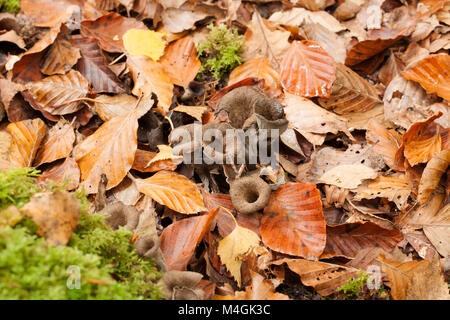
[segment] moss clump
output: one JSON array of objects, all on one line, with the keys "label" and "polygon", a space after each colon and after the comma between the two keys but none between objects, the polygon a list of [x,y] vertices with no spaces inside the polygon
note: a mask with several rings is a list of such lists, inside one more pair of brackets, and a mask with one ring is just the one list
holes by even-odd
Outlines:
[{"label": "moss clump", "polygon": [[7,12],[14,13],[19,11],[20,9],[20,5],[19,0],[0,0],[0,11],[3,12]]},{"label": "moss clump", "polygon": [[[35,235],[37,227],[31,219],[25,217],[13,228],[7,227],[0,231],[0,299],[55,299],[59,300],[72,299],[161,299],[162,295],[154,282],[160,275],[152,260],[144,259],[138,255],[131,241],[133,234],[124,228],[113,230],[106,226],[102,214],[88,214],[89,202],[84,192],[76,192],[75,196],[79,199],[81,212],[78,226],[68,245],[55,247],[47,245],[44,239]],[[0,201],[2,208],[13,204],[21,206],[27,202],[33,194],[39,190],[34,184],[34,178],[38,173],[30,169],[0,171]],[[70,266],[76,266],[80,276],[80,288],[69,288],[68,284],[76,282],[68,272]]]},{"label": "moss clump", "polygon": [[348,282],[337,290],[338,295],[342,294],[344,299],[348,300],[371,299],[386,299],[387,295],[383,285],[377,290],[369,290],[366,285],[368,280],[369,280],[369,276],[367,275],[361,270],[360,273],[360,277],[356,279],[352,278],[349,279]]},{"label": "moss clump", "polygon": [[241,55],[243,51],[244,36],[238,34],[236,29],[232,30],[228,29],[227,26],[223,25],[217,27],[211,24],[207,26],[210,31],[206,41],[200,44],[198,48],[198,54],[202,64],[201,72],[209,72],[217,79],[221,79],[243,62]]}]

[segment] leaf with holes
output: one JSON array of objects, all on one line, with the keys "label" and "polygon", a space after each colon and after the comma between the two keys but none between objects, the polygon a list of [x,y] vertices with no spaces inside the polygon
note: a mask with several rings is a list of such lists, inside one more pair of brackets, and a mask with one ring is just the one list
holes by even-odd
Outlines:
[{"label": "leaf with holes", "polygon": [[33,165],[38,166],[44,163],[52,162],[59,159],[66,158],[72,151],[75,140],[75,136],[74,129],[71,124],[59,121],[48,131],[47,135],[43,141],[35,160]]},{"label": "leaf with holes", "polygon": [[8,132],[11,134],[12,138],[9,154],[10,161],[13,167],[30,167],[37,153],[38,149],[46,134],[47,128],[45,124],[40,118],[30,120],[25,120],[18,122],[10,123],[7,127]]},{"label": "leaf with holes", "polygon": [[318,100],[320,105],[329,110],[341,115],[351,112],[366,112],[382,102],[379,97],[377,90],[374,85],[371,84],[362,78],[356,73],[349,68],[342,64],[338,63],[336,67],[336,79],[331,88],[331,94],[329,98],[319,98]]},{"label": "leaf with holes", "polygon": [[92,85],[94,92],[98,93],[102,92],[115,93],[123,93],[125,90],[121,82],[108,66],[106,60],[102,54],[100,48],[94,38],[78,36],[73,36],[71,39],[72,44],[80,50],[81,54],[81,58],[75,66],[74,68],[82,74]]},{"label": "leaf with holes", "polygon": [[160,61],[170,78],[172,83],[187,88],[188,85],[196,76],[201,67],[201,63],[197,56],[197,52],[194,41],[191,36],[187,36],[176,41],[169,45]]},{"label": "leaf with holes", "polygon": [[402,76],[409,80],[417,81],[429,94],[435,94],[447,100],[450,100],[450,55],[443,53],[441,54],[431,55],[417,62],[406,70],[402,72]]},{"label": "leaf with holes", "polygon": [[166,262],[168,270],[185,270],[197,247],[200,243],[218,212],[218,209],[211,211],[207,214],[199,216],[186,218],[176,221],[163,230],[161,237],[161,243],[160,247]]},{"label": "leaf with holes", "polygon": [[310,259],[317,259],[322,253],[326,243],[325,220],[322,211],[322,205],[320,197],[320,193],[315,184],[309,183],[289,183],[280,187],[272,193],[268,206],[264,210],[264,214],[262,218],[260,231],[263,243],[273,250],[290,255],[303,257]]},{"label": "leaf with holes", "polygon": [[170,208],[171,209],[181,213],[191,214],[203,211],[207,211],[204,205],[201,194],[196,185],[186,177],[174,172],[164,171],[159,171],[151,177],[146,179],[136,179],[137,186],[139,191],[147,195],[157,202]]},{"label": "leaf with holes", "polygon": [[26,87],[38,105],[43,109],[53,115],[63,115],[76,112],[83,107],[79,102],[70,102],[87,96],[89,88],[89,83],[78,71],[70,70],[67,74],[50,76],[39,81],[28,83]]},{"label": "leaf with holes", "polygon": [[282,86],[287,92],[304,97],[329,97],[331,93],[331,87],[335,79],[336,69],[336,65],[334,59],[317,43],[313,41],[294,41],[285,55],[281,63],[280,70],[280,75]]}]

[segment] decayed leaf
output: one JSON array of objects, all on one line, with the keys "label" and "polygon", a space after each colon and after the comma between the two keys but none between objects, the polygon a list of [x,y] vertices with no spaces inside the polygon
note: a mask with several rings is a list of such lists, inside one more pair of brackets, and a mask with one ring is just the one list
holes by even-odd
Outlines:
[{"label": "decayed leaf", "polygon": [[371,120],[369,123],[367,132],[366,133],[366,138],[368,142],[373,145],[373,151],[378,154],[382,156],[385,163],[391,168],[395,168],[396,166],[394,159],[397,151],[401,145],[402,139],[401,135],[397,133],[394,129],[389,129],[385,128],[382,124],[375,120]]},{"label": "decayed leaf", "polygon": [[309,183],[290,183],[280,187],[272,193],[268,206],[264,210],[264,214],[261,221],[261,236],[264,244],[273,250],[287,254],[303,257],[310,259],[317,259],[322,253],[325,246],[326,238],[325,227],[326,223],[322,211],[322,206],[320,198],[320,193],[315,184]]},{"label": "decayed leaf", "polygon": [[78,48],[73,47],[69,41],[64,39],[57,39],[51,47],[45,58],[42,63],[41,68],[41,72],[47,75],[64,74],[72,68],[76,64],[78,60],[81,56]]},{"label": "decayed leaf", "polygon": [[168,270],[185,270],[187,265],[194,254],[195,250],[202,240],[204,235],[209,229],[211,222],[213,221],[219,210],[217,209],[211,211],[207,214],[195,217],[186,218],[175,222],[165,228],[161,235],[161,245],[160,245]]},{"label": "decayed leaf", "polygon": [[436,94],[445,99],[450,100],[450,55],[442,53],[442,54],[431,55],[421,60],[401,73],[404,78],[418,82],[429,94]]},{"label": "decayed leaf", "polygon": [[429,111],[424,108],[432,103],[432,100],[421,87],[417,83],[408,80],[399,75],[392,79],[385,91],[383,100],[384,104],[384,112],[386,120],[390,120],[396,124],[405,128],[409,128],[414,122],[425,120],[429,115]]},{"label": "decayed leaf", "polygon": [[450,205],[448,204],[444,207],[433,216],[428,218],[423,225],[423,229],[425,234],[430,241],[435,247],[442,256],[447,257],[450,255],[450,233],[448,232],[450,227]]},{"label": "decayed leaf", "polygon": [[38,166],[44,163],[48,163],[60,159],[65,158],[71,153],[75,139],[75,135],[74,130],[71,124],[59,121],[48,131],[47,135],[43,141],[35,160],[33,165]]},{"label": "decayed leaf", "polygon": [[163,66],[147,57],[143,56],[131,56],[127,58],[127,63],[132,75],[135,84],[132,92],[134,95],[139,96],[143,94],[147,96],[151,96],[152,92],[156,94],[158,98],[158,106],[164,114],[168,111],[171,104],[173,92],[173,85]]},{"label": "decayed leaf", "polygon": [[150,30],[134,29],[130,29],[124,33],[122,38],[124,47],[128,54],[134,56],[143,55],[148,57],[155,61],[157,61],[164,53],[166,42],[163,40],[164,34]]},{"label": "decayed leaf", "polygon": [[83,106],[76,102],[69,102],[71,101],[83,98],[87,95],[89,87],[89,83],[78,71],[70,70],[67,74],[51,76],[39,81],[28,83],[26,87],[36,102],[41,108],[54,115],[62,115],[72,113],[78,111]]},{"label": "decayed leaf", "polygon": [[199,121],[202,122],[203,115],[208,111],[208,108],[207,107],[199,106],[198,107],[194,106],[186,106],[180,105],[171,110],[174,110],[172,111],[182,112],[187,114]]},{"label": "decayed leaf", "polygon": [[286,92],[284,102],[284,111],[286,115],[286,118],[292,126],[302,134],[307,133],[325,134],[329,132],[337,134],[340,131],[344,132],[351,136],[347,129],[346,120],[336,115],[321,108],[308,99],[287,93]]},{"label": "decayed leaf", "polygon": [[127,18],[115,12],[112,12],[93,21],[83,21],[81,24],[81,35],[88,37],[92,37],[98,40],[100,47],[105,50],[111,52],[124,52],[125,50],[122,39],[123,35],[130,29],[137,29],[148,30],[144,23],[133,18]]},{"label": "decayed leaf", "polygon": [[376,178],[378,174],[375,170],[362,164],[352,164],[350,165],[340,165],[333,168],[325,172],[320,178],[320,182],[337,186],[342,188],[346,188],[350,189],[357,188],[363,181],[363,180]]},{"label": "decayed leaf", "polygon": [[68,21],[71,17],[76,15],[80,15],[80,8],[78,5],[77,1],[54,0],[50,1],[42,0],[22,0],[20,3],[21,8],[27,16],[33,17],[35,20],[35,25],[39,27],[52,27],[57,26]]},{"label": "decayed leaf", "polygon": [[253,14],[252,19],[245,34],[244,51],[243,56],[246,61],[259,57],[265,57],[277,68],[278,68],[284,54],[288,51],[289,47],[288,39],[291,33],[289,32],[277,27],[261,17],[256,10]]},{"label": "decayed leaf", "polygon": [[235,293],[234,300],[288,300],[290,299],[287,295],[280,293],[276,292],[273,284],[268,281],[261,275],[251,270],[251,285],[246,287],[245,292],[239,291]]},{"label": "decayed leaf", "polygon": [[450,163],[450,150],[444,150],[434,156],[427,164],[423,172],[418,189],[418,196],[417,200],[420,204],[424,204],[428,202],[433,192],[437,187],[442,176],[447,170]]},{"label": "decayed leaf", "polygon": [[327,226],[327,242],[324,252],[321,257],[321,259],[337,256],[341,256],[349,258],[354,258],[360,250],[369,247],[379,247],[387,252],[391,252],[397,244],[399,242],[403,239],[402,233],[394,229],[388,230],[381,227],[371,222],[367,222],[365,223],[349,223],[333,226]]},{"label": "decayed leaf", "polygon": [[339,63],[336,66],[336,79],[331,88],[331,94],[328,99],[322,98],[318,100],[320,105],[329,110],[341,115],[351,112],[364,112],[373,108],[378,104],[382,103],[378,96],[378,93],[375,87],[343,64]]},{"label": "decayed leaf", "polygon": [[39,147],[45,136],[47,129],[46,125],[40,118],[30,120],[25,120],[9,124],[7,128],[12,137],[11,145],[9,151],[9,155],[10,161],[13,167],[30,167],[32,164]]},{"label": "decayed leaf", "polygon": [[166,52],[159,62],[164,65],[165,69],[173,83],[186,88],[191,81],[194,80],[198,72],[201,67],[201,63],[197,56],[197,51],[191,36],[187,36],[176,41],[168,46]]},{"label": "decayed leaf", "polygon": [[260,240],[259,236],[251,230],[241,227],[236,222],[236,227],[231,233],[221,240],[219,242],[217,252],[222,262],[227,268],[237,282],[240,287],[241,284],[241,267],[243,259],[246,256],[259,246]]},{"label": "decayed leaf", "polygon": [[123,94],[111,96],[107,95],[101,95],[96,98],[95,106],[95,110],[100,118],[104,121],[107,121],[117,116],[122,116],[127,114],[133,110],[137,103],[137,99],[131,95]]},{"label": "decayed leaf", "polygon": [[331,87],[335,79],[336,67],[334,60],[321,48],[319,44],[313,41],[294,41],[285,55],[281,63],[280,72],[280,78],[284,89],[288,92],[297,95],[307,97],[329,97],[331,92]]},{"label": "decayed leaf", "polygon": [[50,180],[54,181],[58,185],[62,185],[66,183],[65,188],[67,191],[74,190],[78,187],[80,179],[80,171],[76,162],[72,157],[68,157],[62,163],[54,165],[49,169],[43,172],[41,176],[37,179],[43,181]]},{"label": "decayed leaf", "polygon": [[441,272],[438,259],[431,261],[427,260],[419,261],[410,261],[401,263],[385,259],[383,254],[377,259],[382,262],[382,269],[388,276],[390,283],[392,297],[397,300],[446,300],[450,299],[448,291],[448,287]]},{"label": "decayed leaf", "polygon": [[384,176],[380,176],[376,179],[372,181],[366,186],[360,186],[357,191],[357,193],[354,198],[354,200],[368,199],[381,198],[386,198],[390,201],[393,201],[396,205],[398,209],[402,210],[406,209],[407,205],[408,205],[407,201],[409,196],[412,191],[412,187],[409,182],[409,180],[405,174],[395,174],[397,175]]},{"label": "decayed leaf", "polygon": [[206,211],[203,202],[201,194],[196,185],[187,178],[177,173],[166,171],[160,171],[151,177],[146,179],[136,179],[137,186],[139,191],[147,195],[160,204],[165,205],[171,209],[181,213],[191,214],[203,211]]},{"label": "decayed leaf", "polygon": [[236,83],[247,78],[256,78],[264,80],[264,86],[268,92],[281,93],[281,84],[279,78],[279,74],[275,71],[267,58],[263,57],[259,57],[257,58],[251,59],[246,62],[232,71],[229,77],[228,86]]},{"label": "decayed leaf", "polygon": [[117,77],[108,66],[104,57],[101,52],[101,50],[94,38],[78,36],[73,36],[71,39],[72,44],[80,50],[81,54],[81,58],[78,62],[75,67],[92,85],[94,92],[98,93],[102,92],[117,93],[122,93],[125,91],[122,84]]},{"label": "decayed leaf", "polygon": [[40,236],[43,236],[50,245],[66,245],[77,225],[80,214],[80,209],[78,201],[74,195],[63,191],[58,190],[54,192],[39,193],[34,195],[31,200],[20,210],[26,215],[32,218],[39,228],[37,232]]},{"label": "decayed leaf", "polygon": [[289,269],[296,273],[300,276],[302,283],[306,286],[312,286],[320,295],[327,296],[335,292],[339,288],[348,282],[350,278],[359,278],[359,270],[354,268],[350,267],[315,261],[310,261],[302,259],[289,259],[285,258],[271,263],[275,265],[281,265],[285,263],[288,265]]},{"label": "decayed leaf", "polygon": [[138,126],[137,115],[137,109],[128,114],[121,116],[115,117],[106,122],[91,135],[76,146],[75,159],[80,167],[83,184],[87,193],[97,193],[98,189],[98,185],[102,174],[106,174],[108,181],[106,188],[108,190],[120,183],[132,166],[137,146],[137,130]]}]

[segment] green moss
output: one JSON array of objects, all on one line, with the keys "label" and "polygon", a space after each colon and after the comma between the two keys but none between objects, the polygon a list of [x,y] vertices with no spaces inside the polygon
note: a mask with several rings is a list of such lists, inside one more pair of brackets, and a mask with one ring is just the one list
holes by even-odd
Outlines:
[{"label": "green moss", "polygon": [[19,0],[0,0],[0,11],[3,12],[7,12],[14,13],[19,11],[20,9],[20,5]]},{"label": "green moss", "polygon": [[201,43],[198,47],[198,54],[202,63],[202,67],[200,72],[210,72],[216,79],[220,79],[226,75],[243,62],[241,55],[243,51],[244,36],[238,34],[236,29],[232,30],[228,29],[227,26],[223,25],[217,27],[211,24],[206,27],[210,30],[210,32],[205,42]]},{"label": "green moss", "polygon": [[[55,247],[47,245],[44,239],[35,235],[37,227],[31,219],[25,217],[13,228],[7,227],[0,232],[0,299],[149,299],[161,299],[162,295],[154,283],[161,275],[156,269],[152,260],[144,259],[138,255],[131,241],[133,234],[124,228],[114,231],[104,224],[104,216],[97,214],[88,214],[90,204],[84,191],[74,193],[80,204],[81,213],[78,226],[68,245]],[[0,203],[2,208],[14,204],[20,206],[24,205],[34,193],[39,191],[32,180],[38,173],[30,169],[21,169],[21,171],[10,170],[6,172],[0,171]],[[67,282],[69,278],[68,270],[70,266],[76,266],[80,272],[80,288],[68,289]]]},{"label": "green moss", "polygon": [[348,300],[352,300],[368,298],[375,299],[386,299],[387,295],[383,285],[377,290],[368,290],[366,285],[368,280],[369,280],[369,276],[365,274],[361,269],[360,272],[360,277],[356,279],[352,278],[349,279],[348,282],[337,290],[337,293],[343,296],[344,299]]}]

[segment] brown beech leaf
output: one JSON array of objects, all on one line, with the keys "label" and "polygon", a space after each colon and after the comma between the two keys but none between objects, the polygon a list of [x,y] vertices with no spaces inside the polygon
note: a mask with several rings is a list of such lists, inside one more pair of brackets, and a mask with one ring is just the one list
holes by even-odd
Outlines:
[{"label": "brown beech leaf", "polygon": [[316,259],[322,254],[326,241],[326,234],[325,229],[326,223],[322,211],[322,204],[320,198],[320,193],[315,184],[309,183],[289,183],[280,187],[272,193],[268,206],[264,210],[264,214],[261,221],[261,227],[260,231],[263,243],[272,249],[279,252],[296,256],[304,257],[308,259]]},{"label": "brown beech leaf", "polygon": [[404,69],[405,65],[393,52],[391,52],[388,59],[384,65],[380,68],[378,75],[378,77],[382,83],[386,86],[392,81],[395,77],[400,75],[402,70]]},{"label": "brown beech leaf", "polygon": [[201,122],[204,114],[208,111],[208,107],[200,106],[188,106],[180,105],[172,109],[173,111],[182,112],[187,114],[199,121]]},{"label": "brown beech leaf", "polygon": [[133,96],[125,94],[119,94],[113,96],[105,95],[101,95],[96,97],[94,106],[96,111],[98,115],[103,121],[107,121],[117,116],[122,116],[127,114],[133,110],[136,105],[137,99]]},{"label": "brown beech leaf", "polygon": [[281,85],[279,75],[273,68],[268,59],[264,57],[258,57],[247,61],[243,64],[232,71],[229,77],[228,86],[236,83],[247,78],[256,78],[264,80],[264,87],[266,91],[275,95],[281,94]]},{"label": "brown beech leaf", "polygon": [[83,20],[95,20],[107,14],[108,12],[99,8],[97,5],[97,0],[85,0],[84,6],[83,9]]},{"label": "brown beech leaf", "polygon": [[422,0],[418,3],[417,10],[418,12],[420,17],[424,17],[429,16],[435,13],[444,7],[445,5],[448,1],[446,0]]},{"label": "brown beech leaf", "polygon": [[81,58],[74,68],[82,74],[92,85],[94,92],[98,93],[102,92],[115,93],[124,93],[124,87],[118,78],[107,65],[106,60],[102,54],[100,48],[94,38],[78,36],[73,36],[71,39],[72,44],[80,50],[81,54]]},{"label": "brown beech leaf", "polygon": [[402,234],[398,231],[394,229],[390,230],[384,229],[371,222],[367,222],[365,223],[348,223],[335,226],[327,226],[327,241],[325,249],[321,257],[321,259],[339,256],[350,258],[354,258],[360,250],[369,247],[379,247],[388,252],[392,251],[398,242],[400,242],[403,238]]},{"label": "brown beech leaf", "polygon": [[273,265],[280,265],[287,264],[288,268],[299,275],[302,283],[306,286],[312,286],[320,295],[327,296],[337,291],[337,289],[347,283],[350,278],[358,278],[359,274],[359,270],[355,268],[338,265],[322,262],[314,261],[310,261],[302,259],[290,259],[286,258],[272,262]]},{"label": "brown beech leaf", "polygon": [[139,191],[147,195],[157,202],[170,208],[171,209],[181,213],[190,214],[206,211],[201,194],[196,185],[186,177],[174,172],[166,171],[159,171],[151,177],[146,179],[136,179],[137,186]]},{"label": "brown beech leaf", "polygon": [[382,264],[382,269],[387,275],[390,282],[391,293],[392,297],[396,300],[446,300],[450,299],[447,285],[442,274],[438,259],[431,261],[427,260],[419,261],[409,261],[401,263],[395,261],[387,260],[382,254],[378,259]]},{"label": "brown beech leaf", "polygon": [[[285,105],[284,110],[287,119],[292,126],[302,134],[306,133],[325,134],[329,132],[336,134],[341,131],[351,137],[346,125],[347,121],[335,114],[323,109],[308,99],[287,93],[285,93],[285,97],[283,104]],[[311,141],[309,142],[313,143],[315,142]]]},{"label": "brown beech leaf", "polygon": [[429,94],[435,94],[447,100],[450,100],[450,56],[447,54],[442,53],[442,54],[431,55],[419,61],[402,72],[402,76],[409,80],[417,81]]},{"label": "brown beech leaf", "polygon": [[284,56],[280,68],[280,76],[283,87],[287,92],[297,95],[307,97],[329,97],[331,92],[331,87],[335,79],[336,69],[336,65],[333,58],[324,51],[320,45],[313,41],[294,41]]},{"label": "brown beech leaf", "polygon": [[443,174],[447,172],[447,169],[450,163],[450,150],[444,150],[435,155],[427,164],[423,172],[421,177],[420,182],[418,189],[418,195],[417,200],[420,204],[424,204],[428,202],[431,197],[431,195],[437,187],[441,178]]},{"label": "brown beech leaf", "polygon": [[141,172],[156,172],[165,170],[168,171],[175,171],[179,163],[175,162],[171,159],[164,160],[158,161],[149,165],[148,164],[158,153],[137,149],[136,152],[132,168]]},{"label": "brown beech leaf", "polygon": [[398,209],[402,210],[406,209],[407,205],[408,205],[407,201],[409,196],[412,191],[412,186],[410,185],[408,177],[404,174],[395,174],[388,176],[380,176],[376,179],[368,183],[368,185],[361,186],[357,189],[357,193],[353,199],[359,201],[363,199],[385,198],[395,203]]},{"label": "brown beech leaf", "polygon": [[430,241],[436,249],[442,256],[447,257],[450,255],[450,233],[448,232],[450,225],[450,205],[448,204],[434,215],[434,216],[427,220],[427,223],[423,225],[423,230],[425,234]]},{"label": "brown beech leaf", "polygon": [[81,18],[81,11],[79,6],[80,2],[76,0],[54,0],[50,1],[42,0],[22,0],[20,4],[22,9],[27,16],[34,18],[34,24],[39,27],[53,27],[59,25],[68,21],[71,17],[78,16]]},{"label": "brown beech leaf", "polygon": [[122,40],[122,36],[130,29],[139,29],[148,30],[144,23],[133,18],[127,18],[115,12],[111,12],[93,21],[83,21],[81,24],[81,34],[86,37],[92,37],[96,39],[102,49],[111,52],[125,52]]},{"label": "brown beech leaf", "polygon": [[319,182],[332,185],[342,188],[353,189],[359,186],[363,181],[363,180],[376,178],[378,174],[375,170],[367,166],[360,163],[354,164],[347,164],[339,165],[327,171],[320,177]]},{"label": "brown beech leaf", "polygon": [[272,283],[264,278],[263,276],[251,270],[251,284],[245,288],[245,291],[241,291],[235,292],[234,300],[291,300],[287,295],[281,293],[275,292],[275,289]]},{"label": "brown beech leaf", "polygon": [[67,72],[76,64],[78,60],[81,56],[78,48],[73,47],[69,41],[64,39],[57,39],[53,44],[46,55],[42,62],[40,71],[45,75],[64,74]]},{"label": "brown beech leaf", "polygon": [[0,42],[4,42],[13,43],[18,47],[25,50],[26,45],[22,37],[21,37],[17,34],[15,30],[10,30],[3,33],[3,30],[2,33],[0,35]]},{"label": "brown beech leaf", "polygon": [[91,135],[77,145],[75,152],[75,158],[80,168],[82,182],[87,193],[97,193],[98,189],[98,185],[102,174],[106,174],[108,181],[106,188],[108,190],[119,184],[123,179],[131,168],[134,160],[134,156],[137,148],[137,132],[138,126],[137,109],[126,115],[115,117],[106,122]]},{"label": "brown beech leaf", "polygon": [[349,68],[339,62],[336,66],[336,79],[331,88],[331,94],[329,98],[319,98],[318,100],[320,105],[329,110],[341,115],[351,112],[364,112],[373,108],[378,104],[382,103],[378,95],[377,88],[362,78],[356,73]]},{"label": "brown beech leaf", "polygon": [[37,231],[38,235],[45,237],[47,243],[54,246],[67,244],[78,223],[80,212],[79,202],[74,195],[64,191],[57,190],[54,192],[48,192],[35,194],[25,206],[20,210],[25,214],[31,218],[36,223],[39,228]]},{"label": "brown beech leaf", "polygon": [[202,240],[204,235],[209,229],[211,222],[213,221],[219,210],[217,209],[211,211],[207,214],[194,217],[190,217],[176,221],[163,230],[161,237],[161,248],[168,270],[185,270],[197,247]]},{"label": "brown beech leaf", "polygon": [[9,152],[10,161],[13,167],[31,167],[34,159],[37,153],[38,149],[46,134],[47,128],[44,122],[41,119],[37,118],[32,120],[25,120],[18,122],[10,123],[7,127],[8,132],[11,134],[12,138],[11,144]]},{"label": "brown beech leaf", "polygon": [[44,163],[52,162],[59,159],[66,158],[72,151],[75,140],[75,136],[74,129],[71,124],[59,121],[48,131],[47,135],[43,141],[41,146],[36,156],[34,163],[35,166],[38,166]]},{"label": "brown beech leaf", "polygon": [[27,88],[37,104],[46,111],[54,115],[63,115],[76,112],[83,107],[79,102],[70,102],[84,97],[88,94],[89,83],[78,71],[70,70],[67,74],[50,76],[42,80],[28,83]]},{"label": "brown beech leaf", "polygon": [[394,160],[397,151],[400,147],[402,142],[402,136],[393,129],[388,129],[379,122],[375,120],[372,120],[369,122],[368,129],[366,132],[366,138],[369,144],[373,144],[373,152],[382,156],[385,163],[391,168],[397,167]]},{"label": "brown beech leaf", "polygon": [[129,56],[127,59],[127,64],[130,70],[135,84],[132,93],[137,96],[143,94],[150,97],[153,92],[158,96],[158,107],[163,114],[167,113],[172,102],[173,90],[173,83],[162,65],[145,56]]},{"label": "brown beech leaf", "polygon": [[172,83],[186,88],[191,81],[194,80],[198,72],[201,67],[201,63],[197,56],[197,51],[191,36],[187,36],[172,43],[168,46],[164,55],[160,60],[160,63],[164,66],[166,71],[170,78]]},{"label": "brown beech leaf", "polygon": [[74,190],[78,187],[80,179],[80,171],[76,162],[72,157],[68,157],[61,163],[56,163],[42,173],[38,180],[43,181],[50,180],[54,181],[58,185],[62,185],[66,182],[65,189],[69,191]]},{"label": "brown beech leaf", "polygon": [[403,136],[403,141],[401,146],[396,153],[395,162],[398,164],[403,155],[408,161],[411,166],[413,166],[419,163],[427,163],[436,153],[441,151],[442,145],[441,136],[439,133],[439,126],[433,121],[443,115],[440,112],[423,121],[414,123]]}]

